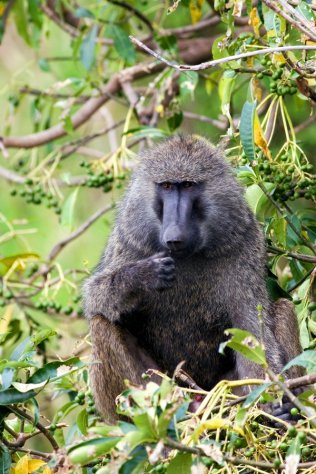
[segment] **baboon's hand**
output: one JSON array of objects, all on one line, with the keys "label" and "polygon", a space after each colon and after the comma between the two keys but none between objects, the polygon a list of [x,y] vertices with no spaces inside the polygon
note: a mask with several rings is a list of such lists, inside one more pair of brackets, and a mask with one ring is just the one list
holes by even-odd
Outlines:
[{"label": "baboon's hand", "polygon": [[146,289],[162,290],[165,289],[170,288],[173,286],[175,279],[175,266],[174,259],[164,252],[161,252],[139,262],[138,263],[140,266],[140,275],[142,280],[141,285]]}]

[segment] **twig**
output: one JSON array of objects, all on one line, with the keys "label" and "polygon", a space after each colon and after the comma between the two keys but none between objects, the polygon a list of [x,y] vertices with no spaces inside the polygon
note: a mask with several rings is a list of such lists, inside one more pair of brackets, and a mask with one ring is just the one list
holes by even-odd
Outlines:
[{"label": "twig", "polygon": [[279,3],[285,8],[282,10],[275,0],[263,0],[266,5],[281,16],[297,29],[298,29],[314,41],[316,41],[316,31],[313,31],[313,26],[311,23],[307,23],[305,19],[301,16],[298,16],[296,10],[287,3],[286,4],[283,0],[279,0]]},{"label": "twig", "polygon": [[16,414],[19,418],[24,418],[28,420],[37,427],[40,432],[45,436],[50,443],[54,450],[57,451],[59,448],[59,446],[55,439],[47,428],[39,422],[35,422],[34,418],[22,410],[21,410],[15,406],[14,407],[10,406],[9,410]]},{"label": "twig", "polygon": [[151,32],[154,32],[154,29],[151,23],[145,15],[144,15],[137,9],[133,6],[126,2],[121,0],[108,0],[108,2],[118,6],[131,12],[146,25]]},{"label": "twig", "polygon": [[42,97],[49,97],[55,99],[71,99],[75,102],[72,102],[76,104],[85,102],[91,98],[91,95],[82,95],[78,97],[68,94],[59,93],[44,91],[39,89],[31,88],[30,88],[26,86],[21,88],[20,87],[19,92],[22,94],[27,94]]},{"label": "twig", "polygon": [[23,452],[31,455],[37,458],[43,459],[45,461],[49,462],[53,455],[49,453],[45,453],[38,451],[32,449],[14,446],[13,444],[4,439],[2,439],[2,441],[7,448],[14,452]]},{"label": "twig", "polygon": [[313,272],[314,268],[312,268],[297,282],[292,286],[286,290],[288,291],[286,292],[290,293],[296,290],[304,281],[308,279]]},{"label": "twig", "polygon": [[[270,469],[275,469],[274,463],[259,461],[253,461],[245,458],[245,459],[234,457],[236,456],[223,455],[223,460],[234,465],[242,465]],[[177,450],[181,452],[186,452],[194,454],[200,456],[208,457],[212,458],[201,448],[188,446],[176,441],[171,438],[167,437],[164,441],[165,445]],[[299,463],[298,466],[300,468],[306,468],[315,466],[316,462],[307,462],[305,463]],[[284,464],[279,467],[279,469],[284,469],[285,465]]]},{"label": "twig", "polygon": [[5,31],[6,23],[10,12],[13,6],[14,6],[15,0],[9,0],[4,11],[2,15],[2,25],[3,31]]},{"label": "twig", "polygon": [[183,114],[184,117],[190,119],[197,120],[203,122],[208,123],[217,128],[221,130],[226,130],[229,123],[225,120],[220,121],[222,120],[213,119],[207,116],[198,114],[192,112],[186,111],[184,111]]},{"label": "twig", "polygon": [[258,55],[270,54],[275,53],[286,51],[305,50],[316,50],[316,46],[312,45],[292,45],[259,49],[258,50],[237,54],[222,58],[201,63],[197,65],[179,64],[168,60],[159,54],[148,47],[143,42],[132,36],[129,36],[130,40],[140,48],[144,49],[147,53],[156,58],[156,59],[173,68],[180,71],[199,71],[203,70],[222,64],[235,60],[251,57]]},{"label": "twig", "polygon": [[56,258],[56,257],[61,251],[64,247],[84,233],[93,223],[103,215],[115,207],[111,204],[105,206],[97,211],[86,221],[79,227],[67,237],[58,242],[52,249],[49,254],[47,259],[49,263]]},{"label": "twig", "polygon": [[316,421],[312,418],[316,418],[315,414],[311,419],[311,411],[300,402],[300,401],[289,389],[286,384],[279,380],[277,376],[268,368],[267,367],[266,371],[272,381],[281,388],[281,389],[286,395],[289,399],[291,403],[297,407],[306,417],[313,426],[314,427],[316,427]]},{"label": "twig", "polygon": [[[72,125],[75,130],[83,124],[103,105],[116,93],[121,89],[121,80],[126,75],[134,79],[137,79],[154,73],[162,69],[161,64],[154,63],[141,63],[126,69],[119,73],[114,75],[104,87],[100,88],[100,92],[101,96],[99,97],[89,99],[72,117]],[[50,142],[67,135],[67,133],[62,123],[56,125],[40,132],[28,135],[14,137],[14,136],[2,138],[3,146],[6,148],[31,148],[43,145]]]},{"label": "twig", "polygon": [[302,131],[310,125],[314,123],[316,120],[316,114],[314,114],[301,123],[294,127],[294,132],[297,133],[301,132]]},{"label": "twig", "polygon": [[259,187],[261,188],[264,193],[268,198],[280,214],[280,215],[284,217],[287,223],[291,228],[296,235],[304,242],[306,246],[310,248],[314,254],[316,253],[315,249],[311,243],[304,237],[301,234],[296,228],[290,220],[287,215],[283,215],[286,214],[279,205],[273,198],[269,192],[267,191],[262,182],[258,182]]},{"label": "twig", "polygon": [[283,249],[273,246],[268,246],[268,251],[273,253],[282,255],[293,258],[299,260],[312,263],[316,263],[316,256],[313,256],[302,254],[291,252],[286,251],[288,250]]}]

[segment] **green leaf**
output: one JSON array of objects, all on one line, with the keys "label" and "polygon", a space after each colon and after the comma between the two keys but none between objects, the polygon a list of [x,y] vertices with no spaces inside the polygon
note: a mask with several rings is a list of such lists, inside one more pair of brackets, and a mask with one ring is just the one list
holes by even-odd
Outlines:
[{"label": "green leaf", "polygon": [[242,407],[246,409],[251,407],[261,395],[264,391],[268,389],[272,384],[273,383],[265,383],[261,385],[260,385],[250,392],[243,404]]},{"label": "green leaf", "polygon": [[93,25],[93,26],[83,40],[80,47],[80,58],[83,65],[87,71],[89,71],[94,63],[95,59],[95,46],[98,30],[98,29],[97,25]]},{"label": "green leaf", "polygon": [[66,115],[63,119],[63,127],[67,134],[73,134],[71,133],[75,130],[74,129],[71,116],[70,115]]},{"label": "green leaf", "polygon": [[191,95],[192,101],[194,97],[194,92],[196,87],[198,83],[199,77],[198,73],[194,71],[187,71],[181,75],[179,81],[180,89],[180,93],[181,97],[184,97],[188,95]]},{"label": "green leaf", "polygon": [[11,456],[9,450],[4,446],[0,446],[0,473],[3,474],[10,474]]},{"label": "green leaf", "polygon": [[[249,205],[256,216],[260,221],[264,221],[265,219],[274,209],[273,205],[266,195],[259,186],[258,184],[252,184],[247,188],[245,193],[245,197]],[[266,191],[270,192],[275,186],[271,183],[264,183]]]},{"label": "green leaf", "polygon": [[87,435],[88,419],[88,415],[86,409],[83,409],[78,415],[76,421],[77,424],[80,430],[83,435]]},{"label": "green leaf", "polygon": [[26,393],[32,390],[43,387],[46,383],[46,381],[43,382],[35,384],[23,383],[17,382],[13,382],[12,385],[15,388],[20,392],[22,393]]},{"label": "green leaf", "polygon": [[181,124],[183,119],[183,113],[181,112],[176,112],[171,116],[167,118],[167,122],[169,130],[172,132],[176,130]]},{"label": "green leaf", "polygon": [[121,466],[119,470],[119,474],[141,474],[145,471],[143,471],[143,467],[148,458],[147,452],[144,446],[137,446],[130,454],[129,452],[129,457],[130,459]]},{"label": "green leaf", "polygon": [[30,390],[29,392],[22,393],[17,390],[13,388],[8,389],[0,392],[0,405],[7,405],[19,403],[22,403],[36,396],[36,392],[34,390]]},{"label": "green leaf", "polygon": [[46,58],[42,58],[38,60],[38,65],[41,70],[45,72],[50,72],[50,65]]},{"label": "green leaf", "polygon": [[228,118],[232,125],[232,121],[230,113],[230,106],[231,98],[237,75],[233,70],[226,70],[220,80],[219,85],[218,91],[221,102],[221,110],[223,114]]},{"label": "green leaf", "polygon": [[191,474],[192,460],[192,455],[189,453],[178,453],[171,461],[168,466],[167,469],[167,474]]},{"label": "green leaf", "polygon": [[82,7],[80,7],[75,9],[74,14],[77,18],[95,18],[95,15],[91,11],[86,8]]},{"label": "green leaf", "polygon": [[255,159],[255,154],[254,131],[254,120],[256,107],[256,103],[252,102],[246,101],[242,109],[239,129],[240,133],[240,137],[243,148],[246,155],[249,160],[252,161]]},{"label": "green leaf", "polygon": [[139,139],[142,138],[164,138],[170,135],[167,131],[161,129],[144,126],[145,127],[140,127],[132,129],[130,129],[122,134],[127,136]]},{"label": "green leaf", "polygon": [[302,442],[300,436],[300,434],[296,434],[298,435],[292,440],[291,445],[290,445],[286,455],[286,460],[285,464],[287,473],[293,473],[293,474],[297,472],[297,466],[300,460],[300,455]]},{"label": "green leaf", "polygon": [[120,27],[116,25],[112,24],[107,27],[106,32],[108,37],[113,38],[114,46],[119,56],[129,65],[135,64],[136,59],[136,55],[134,47],[129,38],[128,34]]},{"label": "green leaf", "polygon": [[26,12],[25,7],[25,2],[22,0],[16,0],[14,3],[13,9],[15,17],[15,21],[18,33],[23,38],[25,42],[29,45],[31,44],[31,40],[28,29],[28,21]]},{"label": "green leaf", "polygon": [[65,228],[66,228],[70,233],[73,228],[73,224],[74,210],[76,202],[78,195],[79,187],[77,187],[67,198],[63,206],[61,216],[61,225]]},{"label": "green leaf", "polygon": [[28,379],[27,383],[40,383],[47,380],[55,378],[58,374],[58,368],[67,366],[70,367],[74,366],[79,367],[83,365],[79,358],[75,357],[62,361],[57,361],[48,363],[43,367],[38,370]]},{"label": "green leaf", "polygon": [[96,459],[100,456],[108,453],[122,438],[120,437],[110,437],[106,438],[98,438],[89,440],[79,444],[79,445],[71,447],[68,452],[69,460],[74,464],[79,464],[83,465]]},{"label": "green leaf", "polygon": [[284,367],[282,371],[286,371],[287,370],[291,367],[295,365],[301,366],[306,368],[309,372],[315,372],[316,370],[316,351],[314,350],[306,350],[301,354],[296,357],[287,363]]},{"label": "green leaf", "polygon": [[221,344],[220,347],[221,354],[226,346],[240,353],[245,357],[255,363],[263,366],[267,366],[267,363],[264,351],[261,345],[253,335],[249,332],[244,330],[234,328],[232,329],[227,329],[224,333],[232,334],[232,338],[228,341]]}]

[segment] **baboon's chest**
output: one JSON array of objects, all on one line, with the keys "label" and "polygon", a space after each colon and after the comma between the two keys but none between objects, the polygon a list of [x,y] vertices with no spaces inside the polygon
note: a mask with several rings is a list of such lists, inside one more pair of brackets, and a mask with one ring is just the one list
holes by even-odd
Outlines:
[{"label": "baboon's chest", "polygon": [[231,326],[230,318],[227,306],[220,292],[217,293],[215,286],[205,284],[205,279],[202,274],[200,278],[182,281],[178,280],[174,288],[159,293],[155,292],[148,296],[141,308],[125,320],[128,328],[138,339],[140,344],[147,350],[162,369],[171,375],[178,363],[185,360],[188,372],[203,386],[209,386],[216,377],[216,373],[222,371],[223,360],[218,352],[219,344],[225,340],[224,330]]}]

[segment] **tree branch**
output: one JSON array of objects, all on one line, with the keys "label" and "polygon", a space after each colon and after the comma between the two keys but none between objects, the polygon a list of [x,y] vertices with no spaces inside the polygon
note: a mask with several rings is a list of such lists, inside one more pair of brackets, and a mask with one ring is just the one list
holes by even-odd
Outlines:
[{"label": "tree branch", "polygon": [[93,223],[103,215],[115,207],[111,204],[105,206],[94,213],[92,216],[73,232],[68,236],[60,241],[53,247],[48,256],[47,260],[50,262],[55,259],[57,255],[61,252],[64,247],[84,233]]},{"label": "tree branch", "polygon": [[316,264],[316,256],[313,256],[302,254],[292,252],[288,252],[287,250],[275,247],[276,246],[268,246],[268,251],[272,253],[283,255],[287,257],[289,257],[302,261]]},{"label": "tree branch", "polygon": [[292,45],[276,47],[265,48],[238,54],[237,54],[222,58],[201,63],[197,65],[181,64],[176,63],[168,60],[159,54],[148,47],[143,42],[132,36],[129,37],[133,44],[134,44],[141,48],[149,54],[170,67],[180,71],[199,71],[203,70],[222,64],[235,60],[251,57],[258,55],[262,55],[269,54],[286,51],[307,50],[316,51],[316,45]]},{"label": "tree branch", "polygon": [[296,10],[290,5],[282,0],[277,1],[282,5],[283,9],[279,6],[275,0],[262,0],[270,9],[274,11],[281,16],[293,26],[299,30],[311,39],[311,40],[316,41],[316,31],[313,27],[312,23],[306,21],[305,18],[300,15],[298,15]]}]

